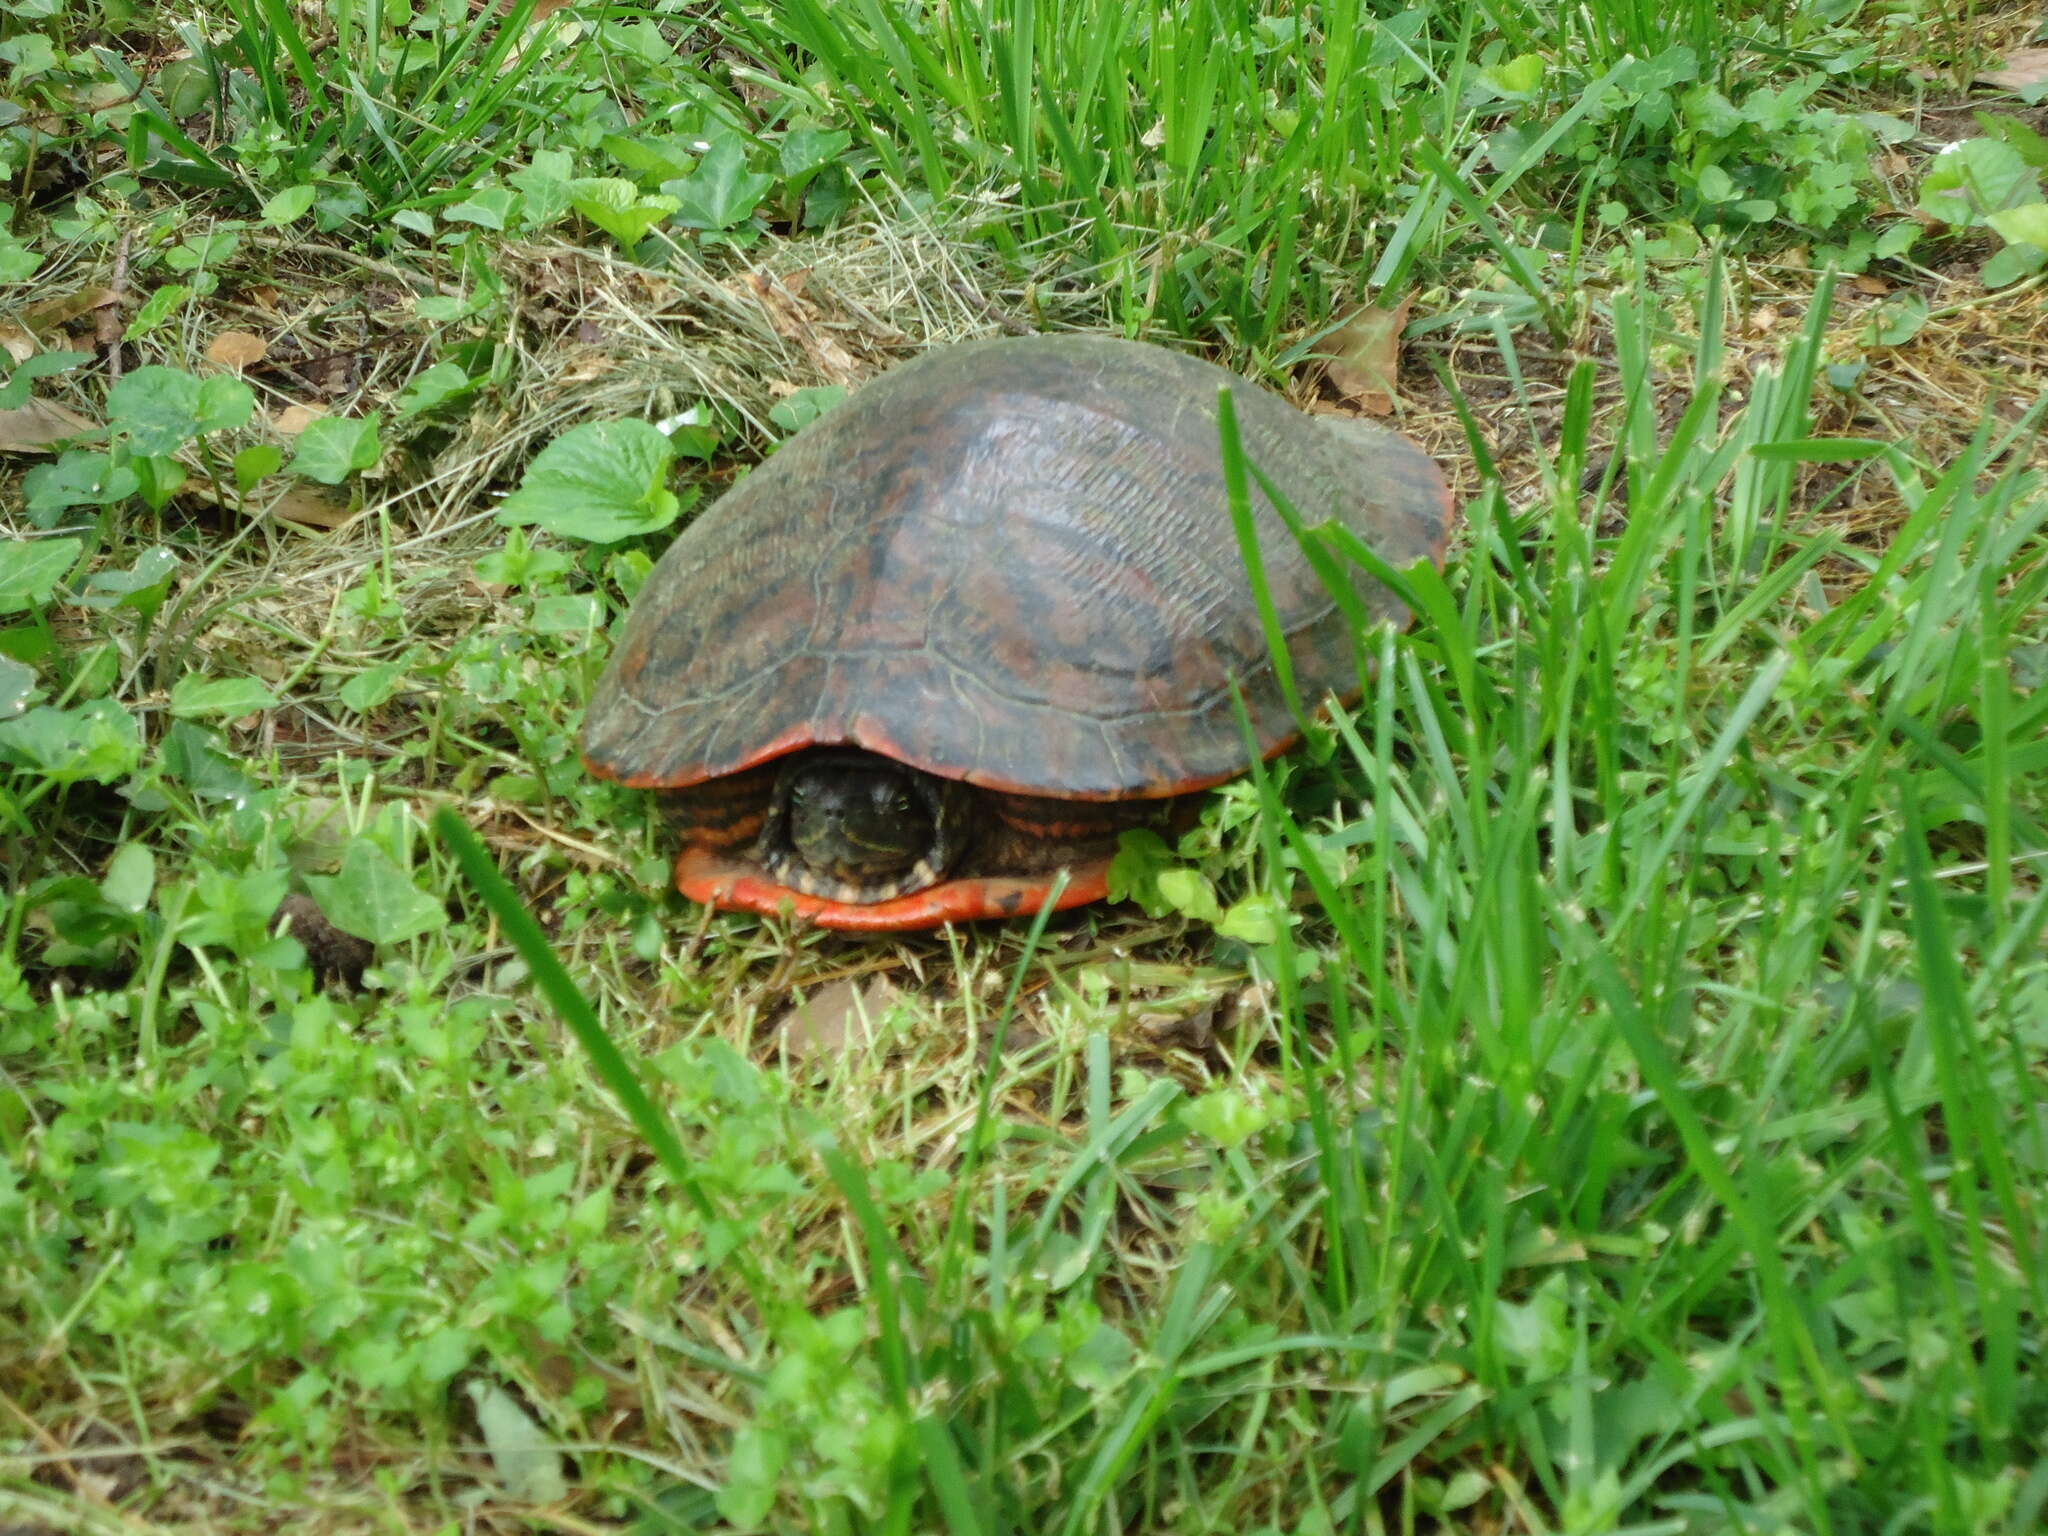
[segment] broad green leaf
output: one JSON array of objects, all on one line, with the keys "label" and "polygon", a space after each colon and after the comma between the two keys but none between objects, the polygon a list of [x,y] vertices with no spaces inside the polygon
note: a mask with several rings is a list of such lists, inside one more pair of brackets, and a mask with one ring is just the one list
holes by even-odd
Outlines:
[{"label": "broad green leaf", "polygon": [[602,628],[605,617],[602,601],[594,593],[548,595],[538,598],[534,603],[531,626],[536,633],[583,635],[591,634]]},{"label": "broad green leaf", "polygon": [[189,719],[212,717],[238,718],[273,708],[278,703],[274,695],[258,678],[246,677],[212,679],[196,674],[187,674],[172,688],[170,710],[175,717]]},{"label": "broad green leaf", "polygon": [[111,905],[124,912],[137,915],[148,907],[156,879],[156,861],[148,848],[139,843],[126,843],[116,852],[100,884],[100,895]]},{"label": "broad green leaf", "polygon": [[534,524],[558,535],[604,544],[667,527],[681,511],[679,499],[667,489],[666,478],[675,453],[667,438],[650,424],[629,419],[584,424],[556,439],[530,463],[517,490],[503,500],[496,516],[507,525]]},{"label": "broad green leaf", "polygon": [[124,375],[108,392],[107,409],[111,429],[125,437],[133,454],[155,456],[172,454],[199,434],[201,381],[182,370],[148,364]]},{"label": "broad green leaf", "polygon": [[1926,299],[1917,293],[1908,292],[1897,296],[1879,307],[1866,328],[1866,337],[1869,344],[1889,347],[1902,346],[1919,332],[1925,324],[1929,313]]},{"label": "broad green leaf", "polygon": [[0,283],[21,283],[34,275],[44,260],[43,253],[0,233]]},{"label": "broad green leaf", "polygon": [[8,656],[0,655],[0,721],[11,719],[21,714],[37,690],[37,675],[33,668]]},{"label": "broad green leaf", "polygon": [[2010,144],[1998,139],[1968,139],[1950,144],[1936,157],[1921,186],[1919,208],[1928,215],[1952,225],[1965,226],[1982,222],[1985,215],[2042,201],[2040,182],[2019,151]]},{"label": "broad green leaf", "polygon": [[201,383],[197,403],[197,429],[201,433],[237,428],[246,424],[254,413],[255,397],[252,388],[240,378],[229,374],[209,376]]},{"label": "broad green leaf", "polygon": [[233,471],[237,490],[245,494],[263,479],[276,472],[283,463],[283,451],[274,443],[260,443],[251,445],[237,452],[233,461]]},{"label": "broad green leaf", "polygon": [[568,1490],[561,1455],[545,1432],[525,1412],[516,1399],[495,1384],[472,1380],[467,1386],[493,1467],[510,1498],[529,1504],[552,1504],[566,1499]]},{"label": "broad green leaf", "polygon": [[1984,221],[2007,241],[2016,244],[2027,244],[2048,249],[2048,202],[2036,202],[1988,214]]},{"label": "broad green leaf", "polygon": [[35,540],[12,539],[0,541],[0,615],[38,608],[47,604],[57,587],[76,564],[84,545],[81,539],[70,537]]},{"label": "broad green leaf", "polygon": [[629,250],[638,244],[656,224],[680,207],[675,197],[641,193],[632,182],[617,178],[578,178],[566,184],[566,195],[573,209]]},{"label": "broad green leaf", "polygon": [[[68,351],[50,351],[36,354],[14,365],[0,389],[0,410],[11,410],[19,407],[29,398],[32,382],[36,379],[67,371],[91,360],[90,354]],[[4,366],[4,354],[0,354],[0,366]]]},{"label": "broad green leaf", "polygon": [[1175,910],[1199,922],[1215,923],[1222,914],[1213,886],[1199,871],[1184,866],[1162,871],[1157,878],[1157,887],[1161,898]]},{"label": "broad green leaf", "polygon": [[1494,89],[1504,95],[1525,96],[1534,92],[1541,82],[1544,70],[1543,60],[1540,55],[1526,52],[1500,64],[1483,68],[1481,74]]},{"label": "broad green leaf", "polygon": [[784,136],[779,149],[779,168],[784,178],[794,180],[817,170],[844,154],[851,144],[851,135],[843,130],[823,130],[807,127],[793,128]]},{"label": "broad green leaf", "polygon": [[79,598],[83,604],[99,610],[131,608],[153,615],[167,593],[169,580],[179,566],[178,558],[167,546],[154,546],[141,552],[127,569],[98,570],[88,578]]},{"label": "broad green leaf", "polygon": [[475,190],[464,200],[441,210],[443,218],[450,221],[470,223],[496,231],[506,230],[520,204],[520,194],[508,187],[489,187]]},{"label": "broad green leaf", "polygon": [[278,226],[289,224],[303,216],[312,208],[317,189],[310,185],[299,185],[281,191],[266,201],[261,211],[261,218],[267,225]]},{"label": "broad green leaf", "polygon": [[1497,1299],[1494,1303],[1494,1339],[1503,1356],[1520,1367],[1529,1382],[1540,1383],[1556,1377],[1569,1366],[1573,1349],[1565,1275],[1558,1273],[1547,1279],[1524,1305]]},{"label": "broad green leaf", "polygon": [[146,336],[160,326],[192,296],[192,287],[182,283],[168,283],[155,288],[138,310],[124,332],[124,340],[135,340]]},{"label": "broad green leaf", "polygon": [[715,142],[689,176],[663,184],[663,191],[673,194],[679,223],[691,228],[718,231],[729,230],[746,221],[775,182],[775,177],[750,171],[746,164],[747,150],[744,140],[736,133],[726,133]]},{"label": "broad green leaf", "polygon": [[381,413],[372,411],[359,418],[328,416],[313,421],[300,433],[290,471],[331,486],[340,483],[351,474],[375,466],[381,452],[379,433]]},{"label": "broad green leaf", "polygon": [[358,837],[350,842],[339,872],[331,877],[307,877],[307,886],[331,922],[343,930],[374,944],[398,943],[444,926],[447,917],[440,903],[418,889],[409,872],[399,866],[376,842]]},{"label": "broad green leaf", "polygon": [[11,64],[10,81],[18,85],[33,77],[55,70],[60,62],[59,55],[49,37],[39,33],[23,33],[0,42],[0,60]]},{"label": "broad green leaf", "polygon": [[573,178],[573,158],[567,150],[551,149],[536,152],[530,165],[509,175],[506,180],[522,194],[521,223],[528,229],[544,228],[558,222],[569,209],[569,186]]},{"label": "broad green leaf", "polygon": [[40,520],[45,515],[78,505],[110,505],[126,499],[140,489],[140,479],[132,465],[113,465],[107,452],[92,450],[68,450],[54,464],[40,465],[24,476],[23,487],[31,519]]},{"label": "broad green leaf", "polygon": [[444,361],[433,365],[414,377],[395,399],[394,406],[399,416],[413,416],[466,396],[475,389],[476,383],[459,364]]},{"label": "broad green leaf", "polygon": [[1270,895],[1256,894],[1236,900],[1213,925],[1219,934],[1246,944],[1266,944],[1276,942],[1286,922],[1286,913]]},{"label": "broad green leaf", "polygon": [[844,400],[847,390],[845,385],[824,385],[797,389],[770,408],[770,420],[793,434]]},{"label": "broad green leaf", "polygon": [[112,699],[98,698],[66,710],[42,705],[0,725],[0,759],[62,784],[86,780],[107,784],[131,774],[141,760],[141,737],[137,722]]},{"label": "broad green leaf", "polygon": [[2041,269],[2048,257],[2048,250],[2030,244],[2022,243],[2007,245],[1987,259],[1980,270],[1979,279],[1988,288],[1997,288],[2032,275]]},{"label": "broad green leaf", "polygon": [[338,691],[341,701],[350,709],[359,714],[366,714],[389,700],[395,693],[405,674],[403,663],[388,662],[375,665],[350,678]]}]

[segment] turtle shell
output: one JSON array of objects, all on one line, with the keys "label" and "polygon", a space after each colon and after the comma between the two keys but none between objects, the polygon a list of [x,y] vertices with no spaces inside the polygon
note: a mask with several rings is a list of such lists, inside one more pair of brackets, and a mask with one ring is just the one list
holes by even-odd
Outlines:
[{"label": "turtle shell", "polygon": [[[695,785],[809,746],[854,746],[990,789],[1092,801],[1165,797],[1220,783],[1248,766],[1231,692],[1238,682],[1262,753],[1277,751],[1295,736],[1229,515],[1217,430],[1217,391],[1232,386],[1245,454],[1310,525],[1334,516],[1395,567],[1442,556],[1453,518],[1449,494],[1435,463],[1406,438],[1359,421],[1311,416],[1219,367],[1160,347],[1104,337],[1063,334],[971,342],[938,349],[875,380],[793,437],[675,539],[644,585],[585,716],[584,759],[593,772],[642,788]],[[1343,614],[1255,482],[1253,519],[1265,574],[1303,699],[1356,694],[1360,684]],[[1373,614],[1407,621],[1392,593],[1354,572],[1359,597]]]}]

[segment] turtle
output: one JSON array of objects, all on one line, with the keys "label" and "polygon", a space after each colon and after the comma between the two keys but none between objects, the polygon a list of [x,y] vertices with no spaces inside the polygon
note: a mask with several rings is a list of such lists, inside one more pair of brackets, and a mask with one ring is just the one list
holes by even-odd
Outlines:
[{"label": "turtle", "polygon": [[[1278,676],[1231,517],[1218,431],[1219,390],[1230,387],[1246,458],[1309,525],[1336,518],[1394,568],[1442,559],[1453,524],[1452,498],[1436,462],[1406,437],[1362,420],[1307,413],[1215,364],[1159,345],[1089,334],[1041,334],[941,345],[879,376],[794,434],[676,537],[640,587],[584,716],[582,758],[594,775],[659,792],[662,814],[681,839],[674,883],[690,900],[856,931],[900,931],[1100,900],[1123,832],[1186,826],[1205,791],[1250,766],[1238,699],[1262,757],[1285,750],[1300,730]],[[1263,575],[1301,699],[1357,698],[1361,687],[1347,606],[1401,625],[1409,616],[1385,586],[1353,570],[1354,604],[1338,602],[1255,480],[1252,512]]]}]

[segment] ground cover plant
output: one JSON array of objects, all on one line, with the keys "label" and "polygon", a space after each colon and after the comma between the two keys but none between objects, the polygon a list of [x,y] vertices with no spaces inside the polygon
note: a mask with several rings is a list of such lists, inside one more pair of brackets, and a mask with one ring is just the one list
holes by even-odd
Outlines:
[{"label": "ground cover plant", "polygon": [[[888,5],[233,4],[206,13],[9,0],[0,23],[0,1308],[0,1527],[26,1531],[2035,1532],[2048,1508],[2042,1189],[2048,1170],[2048,745],[2041,43],[2025,13],[1824,0],[1792,6]],[[575,726],[614,625],[673,528],[744,466],[891,362],[952,338],[1069,326],[1193,346],[1319,409],[1386,413],[1453,473],[1467,524],[1444,573],[1399,572],[1418,624],[1357,637],[1367,693],[1173,843],[1134,838],[1119,871],[1132,901],[1043,924],[862,943],[696,911],[663,894],[666,843],[645,800],[580,771]]]}]

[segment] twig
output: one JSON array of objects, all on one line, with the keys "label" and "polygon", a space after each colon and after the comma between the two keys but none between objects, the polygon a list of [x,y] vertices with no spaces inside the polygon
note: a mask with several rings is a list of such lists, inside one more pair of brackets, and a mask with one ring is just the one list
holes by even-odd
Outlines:
[{"label": "twig", "polygon": [[976,292],[964,281],[958,278],[948,278],[948,285],[969,307],[978,307],[983,317],[1013,335],[1033,335],[1033,327],[996,309],[992,302]]},{"label": "twig", "polygon": [[131,231],[124,229],[118,239],[108,299],[99,309],[95,324],[96,339],[106,349],[109,382],[118,382],[123,374],[122,339],[125,328],[123,309],[128,283]]},{"label": "twig", "polygon": [[460,287],[438,281],[422,273],[343,248],[297,240],[290,240],[259,234],[251,242],[268,248],[328,257],[393,279],[416,291],[432,291],[450,297],[463,297],[463,291]]}]

